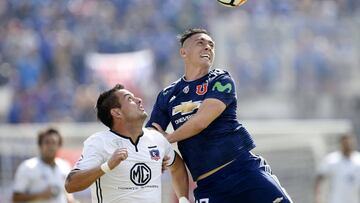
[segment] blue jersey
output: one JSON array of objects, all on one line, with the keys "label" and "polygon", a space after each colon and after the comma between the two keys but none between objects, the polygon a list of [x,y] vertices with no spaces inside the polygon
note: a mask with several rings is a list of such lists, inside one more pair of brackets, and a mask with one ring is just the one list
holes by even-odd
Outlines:
[{"label": "blue jersey", "polygon": [[165,130],[170,122],[175,130],[191,118],[192,115],[196,113],[203,100],[211,98],[220,100],[227,106],[221,115],[217,118],[205,129],[198,134],[182,141],[178,141],[178,148],[182,155],[183,159],[190,171],[195,181],[201,175],[226,163],[234,159],[244,152],[248,152],[255,147],[253,140],[249,134],[242,125],[238,122],[236,113],[237,101],[234,82],[228,72],[218,69],[214,69],[201,78],[194,81],[187,81],[182,78],[178,80],[160,92],[154,105],[150,119],[145,127],[151,127],[153,122],[157,123]]}]

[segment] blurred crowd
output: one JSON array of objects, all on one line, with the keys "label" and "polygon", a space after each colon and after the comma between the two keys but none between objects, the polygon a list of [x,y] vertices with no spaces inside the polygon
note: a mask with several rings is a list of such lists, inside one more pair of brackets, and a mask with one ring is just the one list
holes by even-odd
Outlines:
[{"label": "blurred crowd", "polygon": [[[180,76],[182,65],[178,57],[178,45],[176,39],[178,33],[189,27],[203,27],[213,30],[215,19],[221,16],[228,16],[236,22],[236,18],[246,19],[247,41],[240,37],[229,39],[228,51],[239,56],[227,59],[232,67],[232,72],[239,81],[241,94],[268,93],[274,90],[284,70],[282,66],[290,66],[295,73],[293,78],[287,79],[285,75],[283,80],[295,80],[293,91],[306,92],[310,89],[315,95],[332,85],[336,86],[336,79],[338,75],[334,66],[346,66],[349,58],[351,67],[356,69],[351,61],[359,45],[359,39],[351,40],[360,30],[358,21],[356,30],[345,30],[336,28],[353,28],[347,22],[356,22],[359,16],[360,0],[280,0],[258,1],[249,0],[243,8],[230,9],[223,7],[214,0],[62,0],[5,0],[0,2],[0,87],[9,87],[12,91],[9,109],[0,117],[2,122],[16,123],[74,121],[78,122],[95,121],[94,105],[102,84],[98,81],[94,81],[91,71],[87,68],[84,59],[87,53],[95,52],[104,53],[118,53],[149,49],[153,51],[155,58],[157,90],[161,89],[172,80]],[[290,35],[293,41],[286,41],[289,34],[280,33],[283,25],[293,24],[302,25],[294,28],[308,28],[300,30],[292,29]],[[266,23],[282,21],[273,19],[283,19],[280,27],[268,35],[265,28],[275,26]],[[292,53],[293,61],[285,61],[279,53]],[[344,57],[343,64],[337,64],[332,55]],[[337,53],[328,53],[329,47],[336,47]],[[245,54],[244,49],[253,50]],[[337,36],[351,38],[346,40]],[[257,67],[253,66],[254,63],[261,64]],[[315,80],[320,85],[312,84]],[[144,98],[151,101],[155,98]],[[263,22],[268,25],[261,26]]]}]

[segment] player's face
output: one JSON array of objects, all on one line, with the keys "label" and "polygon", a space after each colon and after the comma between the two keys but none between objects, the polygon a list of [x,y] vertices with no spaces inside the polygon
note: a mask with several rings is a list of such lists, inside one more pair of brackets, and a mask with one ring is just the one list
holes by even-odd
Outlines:
[{"label": "player's face", "polygon": [[125,89],[121,89],[123,90],[120,90],[116,93],[118,96],[121,106],[120,110],[122,115],[124,119],[133,120],[139,120],[137,119],[143,120],[147,117],[147,113],[146,113],[142,104],[142,99],[134,96],[131,92]]},{"label": "player's face", "polygon": [[181,55],[185,61],[187,63],[191,64],[195,66],[206,67],[210,67],[212,64],[214,59],[215,53],[215,44],[212,39],[211,37],[206,34],[202,33],[198,33],[200,34],[195,34],[189,38],[185,40],[184,44],[180,51]]},{"label": "player's face", "polygon": [[350,137],[344,137],[341,141],[341,147],[342,151],[346,153],[346,152],[350,152],[354,149],[356,144],[354,143],[356,143],[355,140]]},{"label": "player's face", "polygon": [[60,141],[58,136],[54,134],[52,134],[44,137],[41,143],[40,148],[41,157],[45,160],[49,160],[50,161],[54,159],[58,150],[59,150],[60,146]]}]

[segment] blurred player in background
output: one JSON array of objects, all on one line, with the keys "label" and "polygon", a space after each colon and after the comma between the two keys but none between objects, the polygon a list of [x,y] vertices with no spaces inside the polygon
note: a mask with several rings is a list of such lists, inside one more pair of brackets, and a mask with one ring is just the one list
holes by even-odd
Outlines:
[{"label": "blurred player in background", "polygon": [[75,202],[73,195],[66,193],[64,187],[65,179],[70,170],[70,166],[68,162],[59,158],[56,158],[56,154],[62,145],[62,137],[57,129],[49,128],[38,134],[38,144],[40,152],[40,156],[25,160],[18,168],[15,175],[13,194],[13,202],[20,202],[43,203],[71,203]]},{"label": "blurred player in background", "polygon": [[323,202],[332,203],[337,203],[341,202],[352,203],[360,203],[360,153],[357,151],[355,151],[356,147],[356,138],[351,134],[345,134],[341,136],[339,141],[340,145],[340,150],[331,153],[326,156],[322,161],[319,166],[318,171],[315,182],[315,203],[321,203],[321,187],[324,180],[329,179],[330,189],[327,194],[328,199]]},{"label": "blurred player in background", "polygon": [[[149,121],[146,126],[155,128],[164,134],[171,143],[178,142],[178,147],[186,164],[190,171],[193,178],[197,183],[197,187],[194,192],[196,203],[236,203],[240,202],[249,203],[287,203],[291,201],[285,191],[280,185],[276,177],[272,175],[270,167],[262,157],[255,155],[250,152],[255,146],[251,136],[242,125],[238,122],[236,113],[237,101],[234,81],[227,71],[216,69],[210,70],[215,56],[215,43],[205,29],[188,29],[180,37],[180,55],[183,59],[185,72],[184,76],[159,93]],[[168,134],[163,131],[171,121],[175,132]]]},{"label": "blurred player in background", "polygon": [[142,128],[147,115],[142,105],[142,100],[126,89],[121,85],[118,84],[113,88],[101,94],[97,101],[97,115],[100,121],[111,130],[96,133],[88,138],[84,143],[84,147],[82,155],[72,172],[68,175],[65,186],[68,192],[74,192],[86,189],[91,185],[92,202],[113,203],[157,203],[161,202],[161,185],[162,163],[165,156],[169,157],[168,164],[172,178],[172,181],[175,192],[181,203],[187,203],[188,191],[188,175],[184,164],[180,156],[176,154],[171,145],[158,131]]}]

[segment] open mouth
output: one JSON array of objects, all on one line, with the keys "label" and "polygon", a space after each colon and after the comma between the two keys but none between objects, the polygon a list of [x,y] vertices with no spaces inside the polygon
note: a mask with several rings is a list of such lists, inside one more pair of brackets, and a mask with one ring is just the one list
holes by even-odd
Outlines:
[{"label": "open mouth", "polygon": [[209,60],[211,59],[209,54],[203,54],[199,57],[204,58],[205,58]]}]

